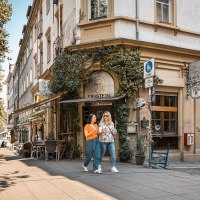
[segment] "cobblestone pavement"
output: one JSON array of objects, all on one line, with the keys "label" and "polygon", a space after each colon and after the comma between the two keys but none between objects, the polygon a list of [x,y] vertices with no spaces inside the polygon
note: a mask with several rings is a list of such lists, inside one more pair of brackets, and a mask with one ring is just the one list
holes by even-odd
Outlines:
[{"label": "cobblestone pavement", "polygon": [[171,170],[176,171],[189,174],[192,175],[196,175],[200,176],[200,168],[175,168],[177,169],[173,169]]}]

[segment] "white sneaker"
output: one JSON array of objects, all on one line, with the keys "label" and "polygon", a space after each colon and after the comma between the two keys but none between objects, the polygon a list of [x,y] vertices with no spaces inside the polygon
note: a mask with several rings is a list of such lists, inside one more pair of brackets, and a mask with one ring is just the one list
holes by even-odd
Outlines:
[{"label": "white sneaker", "polygon": [[98,169],[94,171],[94,173],[103,174],[101,173],[103,172]]},{"label": "white sneaker", "polygon": [[114,167],[112,167],[111,169],[111,173],[112,172],[118,173],[119,171]]},{"label": "white sneaker", "polygon": [[84,170],[84,172],[88,172],[88,168],[83,165],[82,166]]},{"label": "white sneaker", "polygon": [[99,165],[98,168],[98,170],[102,173],[101,165]]}]

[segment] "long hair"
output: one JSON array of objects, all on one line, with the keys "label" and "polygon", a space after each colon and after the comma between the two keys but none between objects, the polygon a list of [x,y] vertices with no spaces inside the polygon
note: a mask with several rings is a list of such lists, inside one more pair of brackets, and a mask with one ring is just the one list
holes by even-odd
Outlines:
[{"label": "long hair", "polygon": [[90,114],[88,117],[87,124],[91,124],[92,116],[93,118],[94,114]]},{"label": "long hair", "polygon": [[104,116],[105,114],[108,115],[109,120],[108,121],[109,126],[112,122],[112,118],[111,115],[109,111],[105,111],[102,116],[101,122],[106,123]]}]

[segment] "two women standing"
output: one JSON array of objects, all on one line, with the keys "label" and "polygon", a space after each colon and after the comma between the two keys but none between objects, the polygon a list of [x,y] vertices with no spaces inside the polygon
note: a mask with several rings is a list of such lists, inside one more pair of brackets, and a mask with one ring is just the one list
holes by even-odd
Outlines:
[{"label": "two women standing", "polygon": [[93,165],[93,169],[94,173],[102,173],[101,166],[102,157],[103,157],[105,153],[107,148],[108,148],[111,158],[111,164],[112,166],[111,171],[117,173],[118,171],[115,166],[115,142],[114,140],[116,132],[112,120],[110,112],[106,111],[103,115],[100,123],[99,126],[96,124],[96,117],[94,114],[90,114],[88,118],[88,121],[84,128],[84,132],[86,139],[86,155],[85,160],[83,165],[84,171],[88,171],[87,167],[92,157],[94,158]]}]

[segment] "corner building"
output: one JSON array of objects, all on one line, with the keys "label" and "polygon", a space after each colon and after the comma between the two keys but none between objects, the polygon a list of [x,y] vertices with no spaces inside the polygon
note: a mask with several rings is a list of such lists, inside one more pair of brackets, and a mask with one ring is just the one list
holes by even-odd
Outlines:
[{"label": "corner building", "polygon": [[[51,70],[56,57],[68,47],[72,50],[85,49],[122,44],[127,48],[138,48],[141,53],[140,56],[141,64],[154,57],[156,64],[156,75],[163,80],[162,84],[157,85],[155,89],[155,102],[152,108],[152,125],[160,124],[159,134],[154,134],[154,140],[158,140],[158,148],[163,149],[167,147],[167,143],[171,143],[170,159],[174,160],[195,161],[200,161],[200,136],[198,131],[200,127],[200,119],[198,114],[200,110],[200,99],[193,100],[188,94],[187,81],[187,64],[200,59],[200,26],[199,22],[200,14],[198,10],[200,4],[198,0],[189,1],[173,0],[71,0],[43,0],[35,0],[27,12],[28,20],[20,45],[21,45],[15,68],[21,69],[28,74],[30,85],[22,82],[26,79],[24,73],[19,74],[18,83],[23,89],[19,90],[19,102],[14,112],[14,118],[24,119],[31,140],[37,132],[43,139],[52,131],[58,140],[65,134],[67,135],[71,125],[70,116],[66,109],[65,116],[61,111],[62,94],[52,95],[45,88],[46,80],[51,79]],[[120,83],[115,73],[111,71],[102,70],[98,63],[89,68],[94,85],[86,84],[81,89],[81,100],[77,100],[80,119],[79,123],[81,130],[72,134],[83,150],[84,146],[83,126],[89,113],[95,113],[99,120],[104,110],[111,111],[112,115],[116,114],[113,108]],[[142,128],[145,132],[148,118],[148,110],[144,108],[140,114]],[[136,111],[134,111],[134,102],[130,102],[130,113],[127,123],[136,122]],[[186,133],[194,133],[194,142],[189,146],[184,139]],[[23,103],[20,99],[30,89],[31,98],[30,102]],[[148,101],[148,89],[141,89],[139,96]],[[130,131],[129,135],[135,145],[136,132]],[[117,137],[116,141],[117,145],[116,152],[121,148]],[[109,98],[106,103],[101,102],[101,98]],[[86,100],[92,98],[96,101]]]}]

